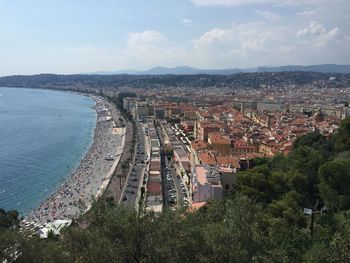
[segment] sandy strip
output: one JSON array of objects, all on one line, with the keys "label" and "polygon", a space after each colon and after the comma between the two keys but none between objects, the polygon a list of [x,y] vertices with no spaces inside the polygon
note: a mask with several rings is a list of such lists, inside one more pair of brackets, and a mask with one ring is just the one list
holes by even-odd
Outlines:
[{"label": "sandy strip", "polygon": [[[48,222],[52,222],[58,219],[72,219],[76,218],[82,213],[86,211],[91,207],[91,203],[97,198],[101,196],[105,190],[119,161],[124,148],[125,140],[125,132],[124,128],[119,134],[113,132],[115,125],[113,120],[106,121],[108,114],[112,111],[114,116],[118,116],[118,113],[114,106],[100,98],[96,98],[97,121],[93,143],[89,151],[85,157],[81,162],[79,168],[66,181],[57,191],[46,200],[40,204],[40,206],[29,213],[25,218],[26,221],[44,224]],[[115,160],[106,160],[107,155],[112,155]],[[108,112],[101,110],[103,107],[108,108]]]}]

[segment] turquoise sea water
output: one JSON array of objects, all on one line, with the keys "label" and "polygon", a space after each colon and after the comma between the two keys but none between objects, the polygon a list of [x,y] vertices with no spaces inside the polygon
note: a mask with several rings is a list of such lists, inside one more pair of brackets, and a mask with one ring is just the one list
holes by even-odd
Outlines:
[{"label": "turquoise sea water", "polygon": [[0,88],[0,208],[15,209],[24,214],[37,206],[54,192],[79,165],[80,160],[85,156],[92,143],[96,121],[96,113],[93,109],[94,101],[86,96],[62,92],[45,90],[10,88]]}]

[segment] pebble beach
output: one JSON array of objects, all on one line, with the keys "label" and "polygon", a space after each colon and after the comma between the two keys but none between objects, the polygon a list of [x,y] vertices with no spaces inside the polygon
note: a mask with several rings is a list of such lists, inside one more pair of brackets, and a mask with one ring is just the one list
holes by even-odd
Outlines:
[{"label": "pebble beach", "polygon": [[115,122],[111,116],[118,116],[118,113],[114,106],[103,99],[99,97],[93,97],[96,102],[95,109],[97,113],[97,119],[93,142],[90,149],[78,168],[61,186],[57,191],[39,205],[39,207],[29,212],[23,221],[25,225],[33,224],[37,225],[41,225],[58,220],[74,219],[89,209],[93,201],[103,193],[109,182],[118,163],[124,147],[124,128],[116,128]]}]

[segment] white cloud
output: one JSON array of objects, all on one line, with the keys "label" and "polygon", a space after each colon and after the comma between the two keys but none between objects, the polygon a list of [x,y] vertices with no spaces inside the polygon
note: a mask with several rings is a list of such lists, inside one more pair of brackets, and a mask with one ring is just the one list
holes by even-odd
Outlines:
[{"label": "white cloud", "polygon": [[313,44],[315,46],[323,46],[328,42],[332,41],[340,35],[340,29],[336,27],[332,29],[328,30],[325,26],[316,21],[311,21],[309,25],[306,27],[298,31],[296,35],[299,37],[304,38],[310,40]]},{"label": "white cloud", "polygon": [[156,66],[175,66],[187,61],[186,59],[187,55],[185,55],[186,51],[182,48],[168,40],[168,38],[163,34],[157,31],[147,30],[148,31],[129,33],[126,43],[126,47],[118,50],[118,60],[119,68],[130,68],[145,69]]},{"label": "white cloud", "polygon": [[311,21],[309,25],[305,28],[300,30],[297,32],[297,36],[315,35],[317,35],[322,34],[326,32],[326,28],[321,24],[316,21]]},{"label": "white cloud", "polygon": [[267,3],[272,1],[270,0],[191,0],[195,5],[202,6],[236,6],[252,4]]},{"label": "white cloud", "polygon": [[270,23],[267,21],[261,22],[236,24],[223,28],[214,28],[203,33],[198,37],[190,41],[174,42],[161,32],[151,30],[129,33],[122,48],[115,50],[105,50],[88,46],[68,50],[75,53],[71,56],[74,61],[83,61],[88,65],[92,65],[98,69],[114,70],[119,69],[146,69],[158,66],[165,66],[172,67],[182,65],[187,65],[202,68],[215,68],[248,67],[267,65],[301,64],[340,63],[346,63],[350,60],[350,56],[347,51],[350,44],[350,36],[337,27],[329,28],[316,21],[312,21],[304,27],[293,25],[284,26]]},{"label": "white cloud", "polygon": [[224,51],[225,50],[231,53],[241,56],[246,56],[252,53],[265,51],[265,43],[267,38],[271,36],[271,33],[269,29],[263,30],[266,24],[264,23],[251,23],[247,24],[242,24],[234,25],[230,28],[226,29],[214,29],[209,31],[205,33],[199,38],[193,41],[194,47],[197,49],[215,49]]},{"label": "white cloud", "polygon": [[145,31],[140,33],[139,32],[133,33],[129,33],[128,39],[127,41],[129,45],[143,45],[141,46],[151,45],[155,43],[159,44],[160,43],[165,43],[167,42],[167,38],[162,34],[160,32],[149,30]]},{"label": "white cloud", "polygon": [[269,11],[256,10],[255,13],[260,16],[267,20],[272,21],[277,21],[280,17],[280,15],[273,12]]},{"label": "white cloud", "polygon": [[181,20],[181,23],[186,26],[191,27],[189,26],[193,26],[194,22],[194,21],[190,19],[185,18]]},{"label": "white cloud", "polygon": [[239,6],[255,4],[265,4],[286,5],[317,5],[325,3],[330,3],[335,2],[333,3],[341,2],[345,2],[348,0],[191,0],[192,3],[198,6]]},{"label": "white cloud", "polygon": [[209,31],[204,33],[199,39],[193,41],[194,45],[198,47],[202,46],[207,45],[215,41],[222,41],[230,39],[232,35],[230,29],[213,29]]},{"label": "white cloud", "polygon": [[298,15],[303,16],[309,17],[307,16],[312,16],[316,13],[316,9],[307,9],[309,10],[305,10],[303,11],[298,13]]},{"label": "white cloud", "polygon": [[[330,29],[319,23],[314,21],[305,28],[298,30],[296,26],[286,26],[272,25],[266,22],[242,24],[237,24],[227,28],[215,28],[204,33],[198,38],[192,41],[194,47],[195,53],[203,56],[210,65],[217,65],[217,67],[228,67],[232,66],[245,67],[268,65],[299,64],[306,64],[329,63],[329,62],[344,63],[350,57],[347,51],[349,45],[350,37],[345,35],[338,27]],[[342,52],[343,57],[339,56]]]}]

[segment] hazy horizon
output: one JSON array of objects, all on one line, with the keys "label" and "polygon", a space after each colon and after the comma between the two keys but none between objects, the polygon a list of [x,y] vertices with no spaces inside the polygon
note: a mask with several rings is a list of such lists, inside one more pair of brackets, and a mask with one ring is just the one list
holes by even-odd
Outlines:
[{"label": "hazy horizon", "polygon": [[203,69],[250,68],[264,66],[334,64],[350,64],[350,14],[350,2],[345,0],[247,0],[185,0],[173,1],[167,0],[133,1],[81,1],[68,2],[59,0],[48,1],[38,0],[27,2],[16,0],[9,2],[0,0],[0,31],[2,38],[0,45],[0,76],[23,74],[53,73],[58,74],[70,74],[101,71],[146,70],[159,66],[166,67],[188,66]]}]

